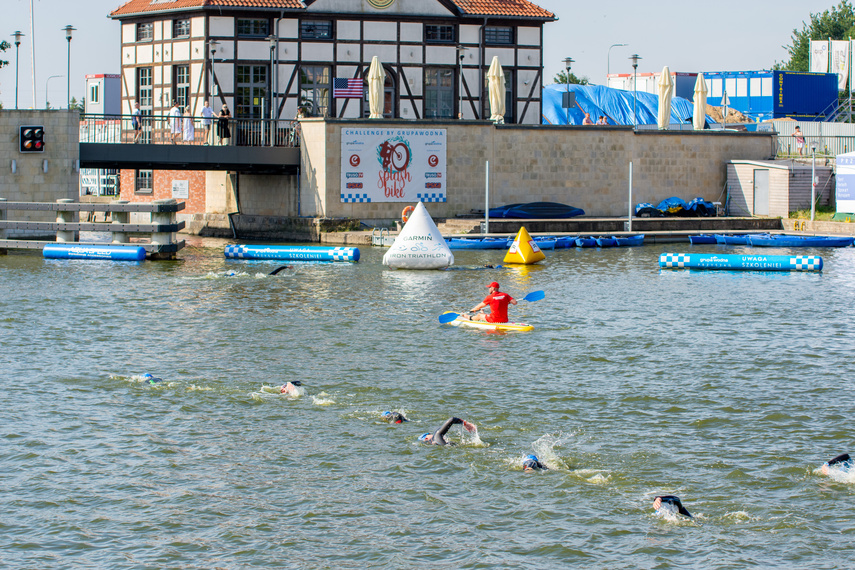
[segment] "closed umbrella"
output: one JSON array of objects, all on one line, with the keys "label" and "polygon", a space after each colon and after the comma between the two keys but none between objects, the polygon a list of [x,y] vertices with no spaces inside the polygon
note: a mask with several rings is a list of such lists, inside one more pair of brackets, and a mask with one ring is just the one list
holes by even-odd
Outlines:
[{"label": "closed umbrella", "polygon": [[705,125],[706,109],[706,102],[708,90],[706,84],[703,73],[698,73],[697,80],[694,89],[694,101],[693,122],[694,130],[703,130]]},{"label": "closed umbrella", "polygon": [[370,65],[368,76],[368,82],[370,119],[382,119],[383,117],[385,74],[383,67],[380,63],[378,57],[374,56]]},{"label": "closed umbrella", "polygon": [[491,120],[495,122],[503,122],[505,113],[505,77],[497,56],[494,56],[487,74],[488,82],[490,107],[491,111]]},{"label": "closed umbrella", "polygon": [[669,126],[671,117],[671,105],[673,84],[668,66],[666,65],[663,69],[657,85],[659,98],[658,113],[658,128],[661,130],[667,130]]}]

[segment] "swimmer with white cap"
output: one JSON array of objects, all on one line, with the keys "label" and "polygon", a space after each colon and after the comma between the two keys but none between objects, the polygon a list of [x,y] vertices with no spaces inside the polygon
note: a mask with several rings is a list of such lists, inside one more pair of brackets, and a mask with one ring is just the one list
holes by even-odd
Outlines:
[{"label": "swimmer with white cap", "polygon": [[382,419],[391,423],[399,424],[405,422],[409,421],[404,415],[398,412],[389,411],[385,411],[381,413]]},{"label": "swimmer with white cap", "polygon": [[433,433],[426,433],[419,436],[418,440],[426,444],[439,445],[448,445],[452,444],[445,437],[450,428],[454,425],[458,424],[462,424],[465,430],[472,432],[475,428],[475,425],[456,417],[452,417],[445,422],[440,428]]},{"label": "swimmer with white cap", "polygon": [[829,475],[829,468],[836,468],[846,474],[854,468],[855,468],[855,464],[848,453],[843,453],[823,464],[821,470],[824,475]]},{"label": "swimmer with white cap", "polygon": [[299,395],[298,387],[303,386],[300,380],[286,382],[280,389],[280,394]]},{"label": "swimmer with white cap", "polygon": [[524,471],[528,472],[538,470],[548,470],[547,466],[541,462],[539,460],[535,454],[529,454],[524,458],[522,466]]},{"label": "swimmer with white cap", "polygon": [[688,518],[693,518],[689,511],[683,507],[679,497],[672,495],[656,496],[653,503],[653,507],[657,514],[668,515],[680,514]]}]

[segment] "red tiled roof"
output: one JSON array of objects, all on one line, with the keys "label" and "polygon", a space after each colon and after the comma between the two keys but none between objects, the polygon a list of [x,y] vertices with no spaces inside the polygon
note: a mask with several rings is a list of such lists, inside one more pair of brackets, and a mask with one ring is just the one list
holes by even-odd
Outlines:
[{"label": "red tiled roof", "polygon": [[[130,0],[110,13],[112,17],[125,16],[155,12],[211,7],[235,7],[288,9],[299,10],[305,7],[301,0]],[[548,19],[555,19],[554,14],[526,0],[450,0],[466,15],[524,17]]]},{"label": "red tiled roof", "polygon": [[549,19],[555,19],[554,14],[526,0],[452,0],[453,3],[458,6],[463,13],[470,15],[496,16],[527,17]]},{"label": "red tiled roof", "polygon": [[114,17],[165,11],[210,7],[236,7],[259,8],[292,9],[301,9],[305,7],[300,0],[130,0],[109,14]]}]

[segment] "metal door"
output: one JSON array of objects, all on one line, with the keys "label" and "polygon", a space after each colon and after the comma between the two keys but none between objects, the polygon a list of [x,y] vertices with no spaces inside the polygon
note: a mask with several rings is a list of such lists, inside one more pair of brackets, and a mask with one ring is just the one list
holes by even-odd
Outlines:
[{"label": "metal door", "polygon": [[769,170],[754,170],[754,192],[753,215],[758,216],[765,216],[769,215]]}]

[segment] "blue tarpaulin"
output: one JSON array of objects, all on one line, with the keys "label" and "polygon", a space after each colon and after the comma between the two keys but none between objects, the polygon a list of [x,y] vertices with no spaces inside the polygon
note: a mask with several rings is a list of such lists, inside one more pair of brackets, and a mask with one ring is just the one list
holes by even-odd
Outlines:
[{"label": "blue tarpaulin", "polygon": [[[543,111],[542,124],[563,125],[568,124],[567,110],[562,107],[562,94],[569,90],[574,93],[577,105],[569,110],[569,124],[574,125],[581,125],[584,118],[584,112],[588,112],[595,123],[600,116],[605,115],[610,125],[634,125],[633,114],[633,92],[609,88],[604,86],[555,84],[543,88]],[[638,92],[637,112],[638,116],[638,124],[657,124],[659,96],[650,93]],[[671,123],[691,123],[694,109],[691,100],[673,96],[671,106]],[[707,117],[708,123],[713,121]]]}]

